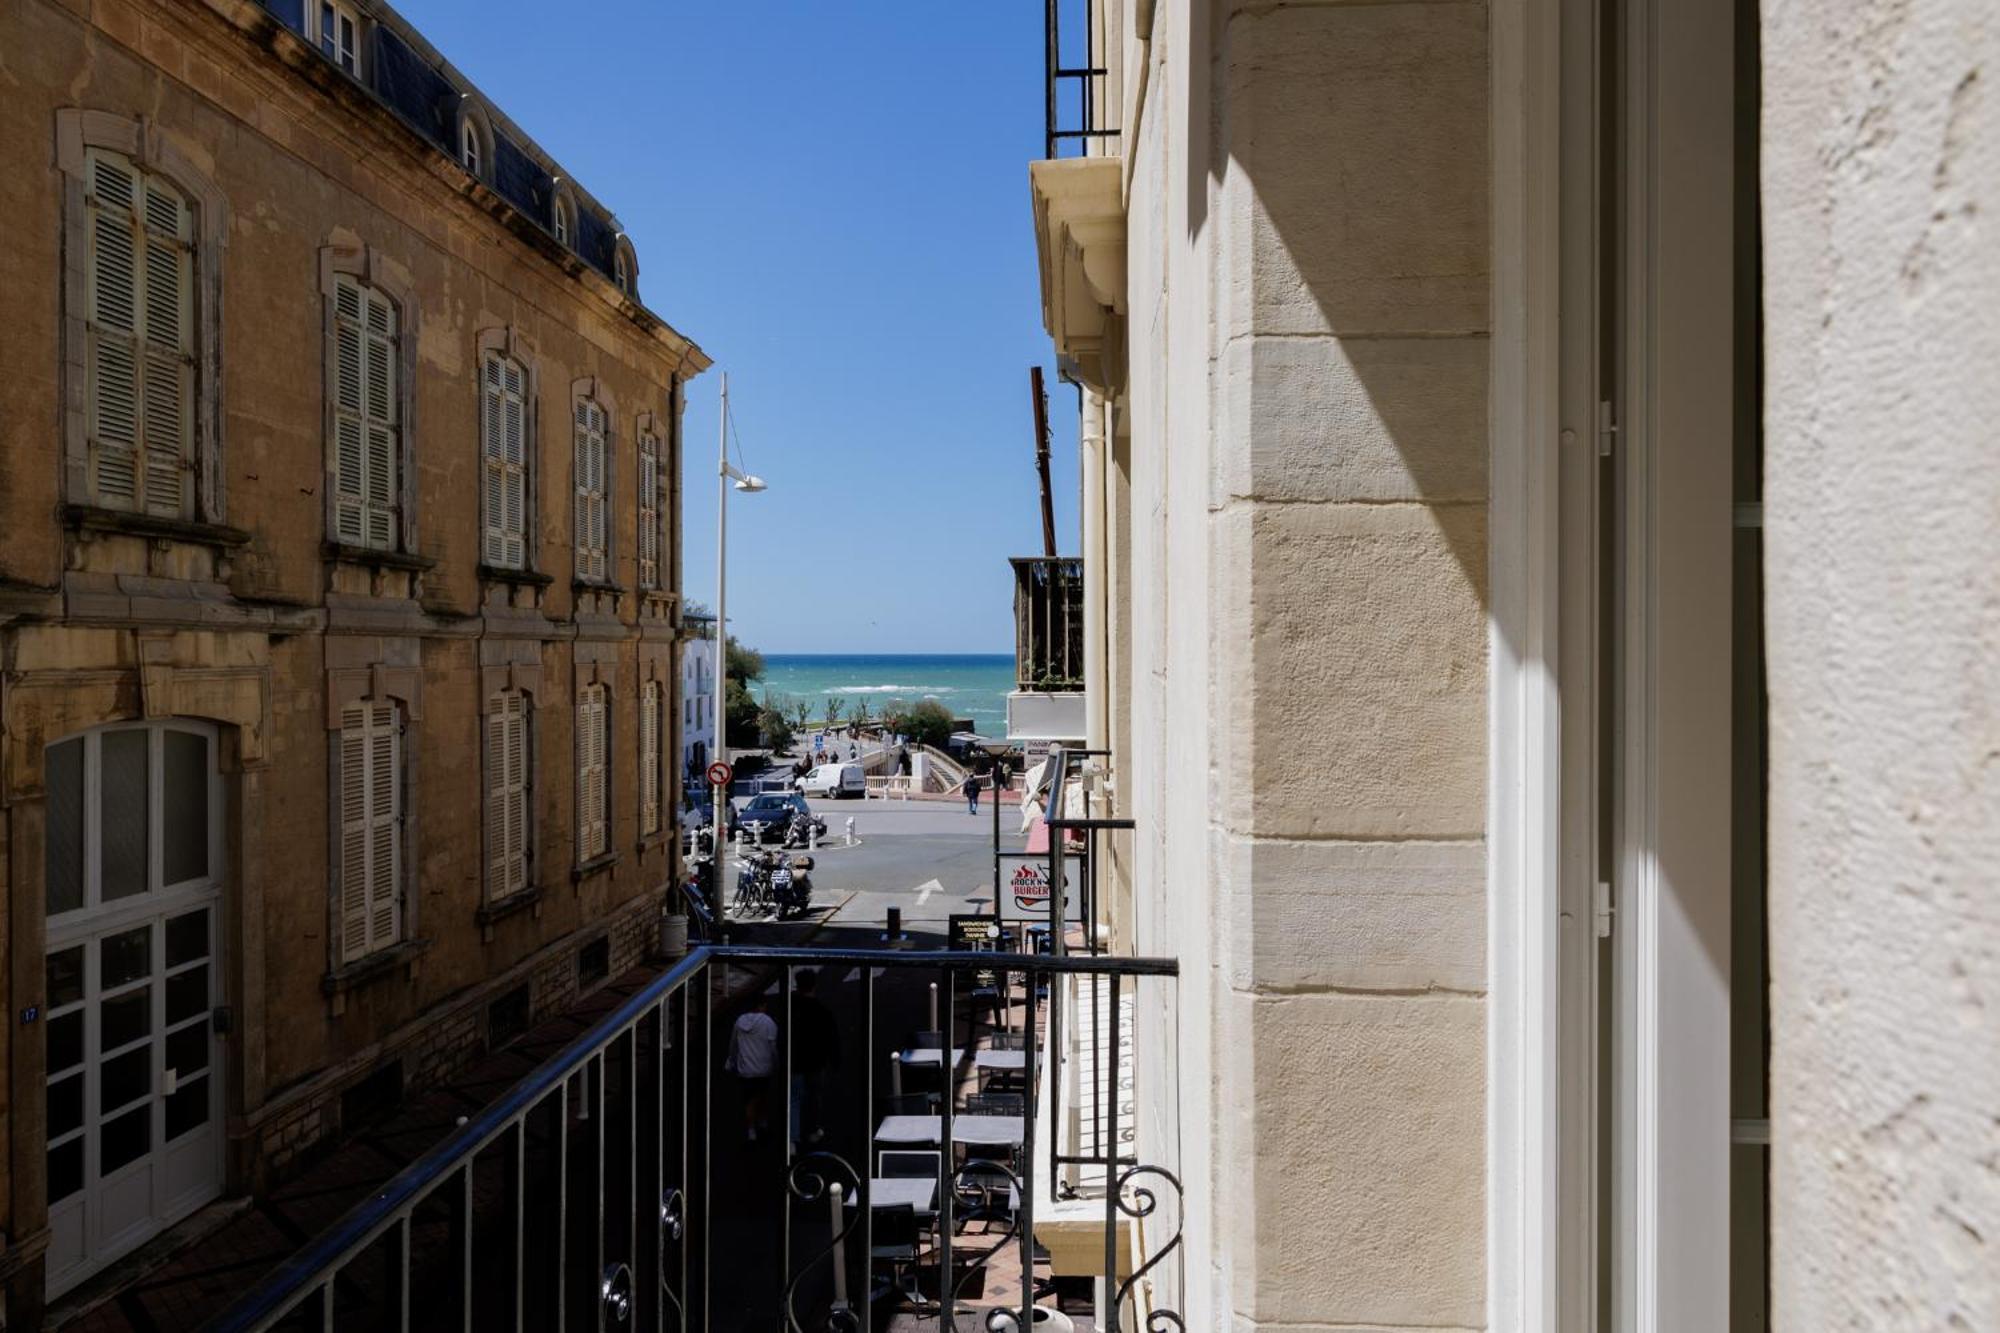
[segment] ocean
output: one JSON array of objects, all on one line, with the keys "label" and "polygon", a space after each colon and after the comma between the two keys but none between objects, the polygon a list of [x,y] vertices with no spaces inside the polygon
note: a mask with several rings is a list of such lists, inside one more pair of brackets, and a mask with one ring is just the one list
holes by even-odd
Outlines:
[{"label": "ocean", "polygon": [[924,698],[934,698],[957,717],[971,720],[978,734],[1003,737],[1006,729],[1006,695],[1014,686],[1014,660],[1011,654],[872,655],[846,654],[765,654],[766,677],[753,685],[754,693],[810,700],[816,713],[829,696],[841,697],[850,716],[855,702],[866,700],[872,716],[879,716],[885,703],[913,704]]}]

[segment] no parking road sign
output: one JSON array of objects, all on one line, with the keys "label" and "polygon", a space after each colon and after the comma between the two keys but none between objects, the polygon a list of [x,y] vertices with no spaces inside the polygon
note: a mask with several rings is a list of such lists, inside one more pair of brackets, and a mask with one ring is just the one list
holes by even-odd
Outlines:
[{"label": "no parking road sign", "polygon": [[733,778],[733,768],[725,762],[717,761],[710,764],[705,773],[710,784],[716,786],[726,786],[730,784]]}]

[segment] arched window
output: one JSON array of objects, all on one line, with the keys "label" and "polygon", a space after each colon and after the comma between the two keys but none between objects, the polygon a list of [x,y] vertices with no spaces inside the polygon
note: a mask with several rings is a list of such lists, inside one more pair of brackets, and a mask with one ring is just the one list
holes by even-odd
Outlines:
[{"label": "arched window", "polygon": [[466,116],[460,122],[460,155],[462,164],[474,177],[483,177],[481,144],[479,130],[472,117]]},{"label": "arched window", "polygon": [[552,213],[553,223],[553,233],[557,241],[567,246],[572,243],[572,229],[570,209],[566,199],[559,195],[554,200]]},{"label": "arched window", "polygon": [[399,545],[402,441],[401,322],[395,301],[347,272],[333,275],[333,330],[328,391],[332,419],[329,468],[332,479],[334,540],[379,550],[394,550]]},{"label": "arched window", "polygon": [[84,201],[87,216],[85,381],[88,400],[88,492],[92,504],[179,519],[192,513],[195,429],[196,265],[194,220],[189,200],[172,182],[135,164],[124,154],[95,147],[87,152]]},{"label": "arched window", "polygon": [[528,377],[520,363],[497,353],[488,353],[482,364],[482,413],[484,564],[501,569],[526,569],[528,544]]},{"label": "arched window", "polygon": [[580,397],[574,402],[575,575],[579,580],[601,582],[608,578],[608,419],[602,406],[592,398]]},{"label": "arched window", "polygon": [[632,291],[630,265],[626,255],[621,247],[614,255],[614,280],[621,292],[630,295]]}]

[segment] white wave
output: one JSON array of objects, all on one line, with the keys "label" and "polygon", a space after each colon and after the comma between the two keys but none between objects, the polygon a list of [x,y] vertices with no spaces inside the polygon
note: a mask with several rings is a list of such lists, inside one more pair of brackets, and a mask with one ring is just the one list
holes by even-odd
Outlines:
[{"label": "white wave", "polygon": [[853,685],[829,687],[820,692],[825,695],[889,693],[913,693],[926,692],[926,696],[954,693],[954,687],[945,687],[918,685],[883,684],[879,685]]}]

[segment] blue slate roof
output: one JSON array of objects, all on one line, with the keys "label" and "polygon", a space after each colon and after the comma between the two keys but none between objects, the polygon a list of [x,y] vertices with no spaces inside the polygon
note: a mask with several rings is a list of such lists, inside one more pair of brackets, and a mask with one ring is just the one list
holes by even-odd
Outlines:
[{"label": "blue slate roof", "polygon": [[[429,49],[410,29],[407,37],[386,21],[390,12],[373,5],[372,41],[363,63],[364,85],[421,137],[456,159],[457,119],[462,98],[477,91]],[[512,205],[546,229],[551,229],[556,166],[540,148],[495,124],[491,186]],[[613,276],[616,239],[620,230],[614,217],[581,195],[576,200],[578,217],[573,242],[576,255],[608,278]],[[306,6],[313,0],[260,0],[266,10],[287,27],[306,38]]]}]

